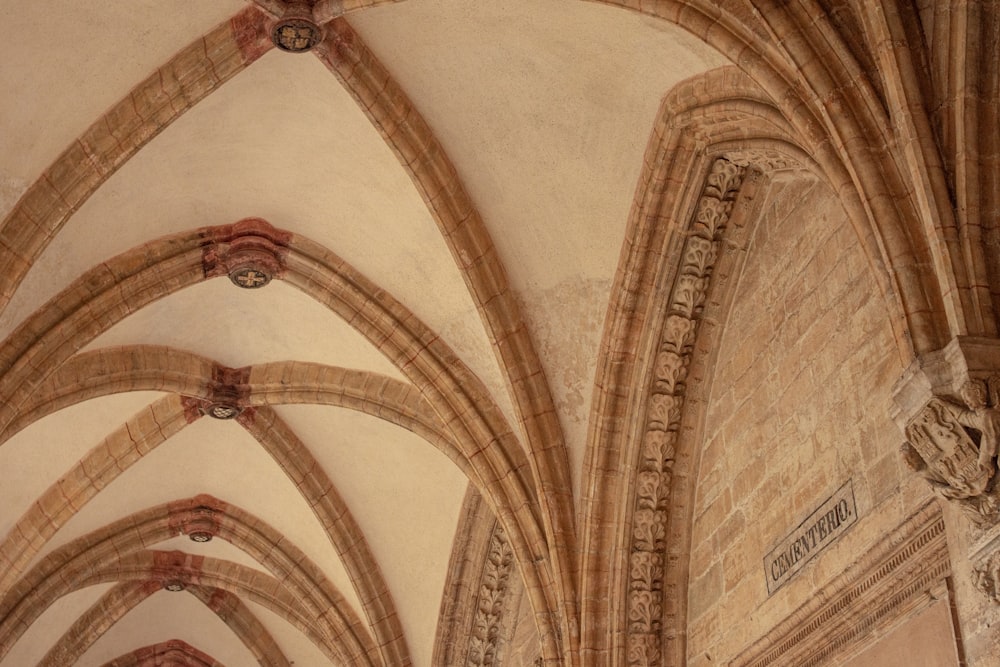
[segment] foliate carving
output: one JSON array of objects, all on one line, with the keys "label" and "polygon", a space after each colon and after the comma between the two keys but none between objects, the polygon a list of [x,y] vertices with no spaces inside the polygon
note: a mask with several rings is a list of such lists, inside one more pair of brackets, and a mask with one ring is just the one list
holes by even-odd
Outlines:
[{"label": "foliate carving", "polygon": [[481,582],[469,645],[466,667],[492,667],[500,664],[500,642],[503,616],[507,606],[505,600],[514,566],[514,553],[502,528],[497,524],[493,532]]},{"label": "foliate carving", "polygon": [[772,149],[762,148],[745,149],[727,152],[726,157],[735,164],[746,167],[751,166],[766,173],[777,171],[803,168],[804,166],[784,152]]},{"label": "foliate carving", "polygon": [[931,399],[908,425],[905,430],[908,441],[902,446],[901,451],[908,466],[923,476],[940,495],[957,503],[977,526],[985,527],[1000,520],[1000,494],[996,488],[997,437],[1000,432],[1000,409],[996,390],[1000,383],[1000,376],[994,376],[987,382],[972,380],[964,385],[961,392],[965,405],[938,398]]},{"label": "foliate carving", "polygon": [[669,500],[675,456],[677,432],[680,426],[687,377],[694,342],[723,237],[745,170],[724,158],[713,163],[688,231],[681,262],[672,290],[655,360],[651,390],[646,409],[646,430],[643,435],[634,504],[629,571],[627,621],[627,659],[629,665],[658,665],[661,661],[664,572]]}]

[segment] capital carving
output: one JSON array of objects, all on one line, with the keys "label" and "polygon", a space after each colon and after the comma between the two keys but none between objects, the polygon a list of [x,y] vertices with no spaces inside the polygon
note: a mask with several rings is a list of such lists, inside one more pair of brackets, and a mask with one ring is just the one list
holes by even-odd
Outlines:
[{"label": "capital carving", "polygon": [[1000,603],[1000,484],[997,469],[998,444],[1000,440],[1000,340],[980,337],[957,337],[941,350],[925,354],[915,360],[896,384],[892,416],[905,434],[906,441],[900,450],[908,466],[927,481],[937,495],[962,511],[972,525],[957,528],[968,533],[971,544],[968,556],[974,586],[995,602]]},{"label": "capital carving", "polygon": [[908,466],[926,479],[933,489],[943,497],[958,504],[969,519],[979,528],[985,528],[1000,520],[1000,495],[996,487],[998,433],[1000,428],[1000,375],[994,375],[985,380],[969,380],[962,386],[961,393],[964,404],[945,398],[931,398],[905,428],[907,440],[900,450]]}]

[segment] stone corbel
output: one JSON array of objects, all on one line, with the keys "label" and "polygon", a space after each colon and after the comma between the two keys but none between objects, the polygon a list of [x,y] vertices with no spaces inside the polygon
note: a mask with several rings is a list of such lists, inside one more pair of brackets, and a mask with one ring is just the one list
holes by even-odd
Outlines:
[{"label": "stone corbel", "polygon": [[942,350],[926,355],[913,364],[896,386],[894,418],[907,438],[900,450],[908,466],[927,480],[938,494],[959,506],[970,520],[981,530],[1000,523],[1000,493],[997,471],[997,447],[1000,436],[1000,340],[961,337],[954,340]]},{"label": "stone corbel", "polygon": [[943,349],[923,356],[910,367],[894,388],[894,407],[892,417],[905,435],[901,452],[908,466],[927,481],[938,495],[961,509],[972,525],[973,543],[969,553],[975,587],[1000,604],[1000,476],[997,469],[998,442],[1000,438],[1000,340],[959,336]]}]

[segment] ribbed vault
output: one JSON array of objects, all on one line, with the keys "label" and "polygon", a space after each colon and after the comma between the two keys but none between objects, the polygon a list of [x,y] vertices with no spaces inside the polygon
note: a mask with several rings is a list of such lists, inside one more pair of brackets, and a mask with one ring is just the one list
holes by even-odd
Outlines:
[{"label": "ribbed vault", "polygon": [[[914,63],[844,31],[862,29],[880,45],[917,30],[910,16],[826,11],[814,0],[469,2],[461,0],[244,0],[113,3],[0,1],[10,36],[0,51],[0,246],[0,667],[24,661],[47,665],[218,665],[248,658],[273,667],[316,662],[373,667],[500,664],[515,645],[521,659],[548,665],[684,664],[692,504],[700,444],[681,431],[692,360],[711,359],[728,293],[727,271],[738,272],[747,240],[726,230],[751,228],[774,177],[823,184],[839,201],[862,250],[903,364],[959,335],[996,334],[994,262],[984,249],[996,230],[977,231],[996,197],[975,194],[990,177],[960,169],[970,145],[952,136],[942,159],[912,89],[889,84],[916,76]],[[919,93],[945,99],[956,83],[945,80]],[[949,189],[968,205],[957,218],[945,203]]]}]

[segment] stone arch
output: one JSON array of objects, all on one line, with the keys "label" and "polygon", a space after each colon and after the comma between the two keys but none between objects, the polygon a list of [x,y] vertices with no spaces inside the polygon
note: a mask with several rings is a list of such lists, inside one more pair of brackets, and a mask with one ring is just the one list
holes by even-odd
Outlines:
[{"label": "stone arch", "polygon": [[[316,51],[355,98],[375,100],[362,108],[401,160],[437,223],[478,308],[499,358],[529,443],[526,462],[541,492],[534,495],[545,531],[559,539],[550,539],[551,564],[567,606],[559,617],[566,618],[575,612],[575,531],[568,454],[544,372],[486,228],[451,163],[431,131],[399,87],[339,15],[371,5],[370,1],[345,3],[322,3],[316,12],[329,20],[327,46]],[[181,53],[163,68],[171,72],[181,62],[195,58],[200,69],[193,75],[179,78],[178,90],[158,90],[159,72],[139,85],[69,148],[31,188],[0,229],[0,311],[33,262],[73,212],[122,164],[135,154],[147,141],[224,81],[238,73],[271,48],[265,13],[251,6]],[[91,165],[88,175],[66,192],[57,189],[48,175],[82,164]],[[140,117],[136,110],[169,103],[172,113]],[[115,135],[114,122],[123,116],[131,120],[130,132],[123,138]],[[261,0],[258,4],[269,13],[279,13],[284,4],[277,0]],[[387,133],[383,122],[398,111],[402,115],[391,119],[393,132]],[[182,97],[186,104],[173,106],[173,97]],[[208,44],[213,44],[217,52],[209,53]]]},{"label": "stone arch", "polygon": [[[360,528],[334,486],[307,448],[270,408],[264,405],[238,420],[273,458],[293,483],[316,515],[351,579],[387,664],[409,664],[408,651],[395,606],[381,572],[370,565],[375,559]],[[143,456],[200,416],[183,397],[172,395],[159,400],[111,434],[44,494],[23,516],[0,546],[0,556],[8,563],[0,577],[0,591],[7,590],[48,540],[87,502]],[[287,388],[293,396],[297,389],[293,386]],[[80,392],[91,393],[85,386]]]},{"label": "stone arch", "polygon": [[[875,272],[887,280],[885,292],[904,314],[904,320],[895,322],[897,343],[911,355],[941,347],[954,331],[963,332],[967,325],[962,299],[982,300],[982,295],[970,294],[974,287],[949,257],[945,240],[930,221],[922,221],[909,190],[906,170],[894,155],[870,147],[892,144],[890,111],[846,42],[813,0],[800,0],[790,3],[773,0],[754,0],[748,4],[722,7],[707,0],[674,0],[638,7],[625,0],[598,0],[604,4],[635,11],[676,24],[718,50],[765,90],[796,129],[844,202],[861,234]],[[802,35],[799,39],[776,42],[775,34]],[[937,269],[933,277],[918,269],[929,262]],[[992,311],[991,303],[978,304]]]},{"label": "stone arch", "polygon": [[442,233],[479,310],[504,373],[527,441],[528,460],[538,491],[536,498],[546,533],[551,536],[552,568],[559,590],[556,602],[561,608],[561,633],[575,646],[577,630],[565,620],[576,614],[577,554],[574,509],[568,452],[543,368],[487,228],[451,160],[429,126],[398,83],[346,21],[338,17],[327,26],[327,37],[316,54],[351,94],[410,176]]},{"label": "stone arch", "polygon": [[[627,233],[627,243],[612,292],[628,295],[614,304],[607,320],[598,371],[585,470],[593,493],[584,498],[583,519],[584,543],[581,590],[584,645],[615,664],[658,664],[662,658],[683,665],[685,598],[683,580],[667,601],[665,580],[672,571],[685,571],[683,521],[672,519],[671,502],[677,491],[673,468],[676,455],[676,423],[683,411],[683,392],[698,318],[720,248],[720,235],[726,226],[741,225],[753,212],[753,199],[760,170],[795,169],[804,174],[820,170],[801,147],[802,139],[762,89],[738,69],[727,66],[681,83],[664,98],[647,150]],[[672,298],[685,274],[692,278],[678,307],[678,340],[667,342],[660,338],[670,321]],[[625,626],[625,641],[614,636],[614,629]],[[653,368],[639,367],[637,360],[653,359]],[[624,609],[612,606],[609,599],[625,599]],[[691,236],[700,238],[698,249],[688,247]],[[670,525],[679,533],[666,533]]]},{"label": "stone arch", "polygon": [[205,653],[180,640],[175,639],[169,641],[143,647],[118,657],[106,663],[102,667],[225,667],[224,665]]},{"label": "stone arch", "polygon": [[[222,367],[210,360],[185,351],[159,346],[140,345],[102,349],[74,355],[43,383],[0,437],[2,443],[33,422],[61,409],[92,398],[129,391],[166,391],[197,399],[208,400],[212,398],[211,379]],[[308,362],[286,361],[248,367],[245,407],[297,403],[312,403],[353,409],[385,420],[416,433],[443,451],[459,465],[464,465],[444,425],[412,385],[365,371],[339,368]]]},{"label": "stone arch", "polygon": [[[368,664],[395,664],[382,661],[373,639],[337,591],[310,560],[293,545],[279,539],[280,533],[249,513],[206,495],[140,511],[72,542],[46,556],[11,588],[0,606],[3,620],[0,624],[0,646],[8,650],[22,630],[53,601],[72,590],[103,581],[145,581],[151,579],[163,586],[176,578],[186,585],[203,585],[252,596],[303,630],[331,657]],[[274,577],[233,563],[176,552],[142,551],[147,545],[196,531],[207,531],[241,548],[274,573]]]},{"label": "stone arch", "polygon": [[[162,589],[156,581],[118,583],[89,608],[57,641],[42,660],[42,664],[58,667],[73,665],[108,630],[119,620],[151,595]],[[289,663],[272,636],[239,598],[222,590],[192,586],[186,590],[220,617],[263,667],[289,667]]]},{"label": "stone arch", "polygon": [[[964,331],[966,315],[956,291],[968,291],[946,251],[944,241],[932,220],[922,220],[909,191],[923,184],[908,185],[905,166],[889,151],[878,151],[875,146],[892,145],[892,123],[885,106],[840,35],[813,0],[754,0],[751,6],[724,9],[706,0],[671,0],[642,8],[642,12],[677,24],[719,50],[764,90],[794,127],[840,197],[857,227],[876,275],[887,274],[890,289],[884,291],[906,319],[894,322],[897,341],[907,358],[942,347],[954,332]],[[623,0],[601,0],[611,5],[629,7]],[[778,34],[796,36],[779,43],[775,41]],[[929,264],[935,267],[934,275],[921,269]]]}]

